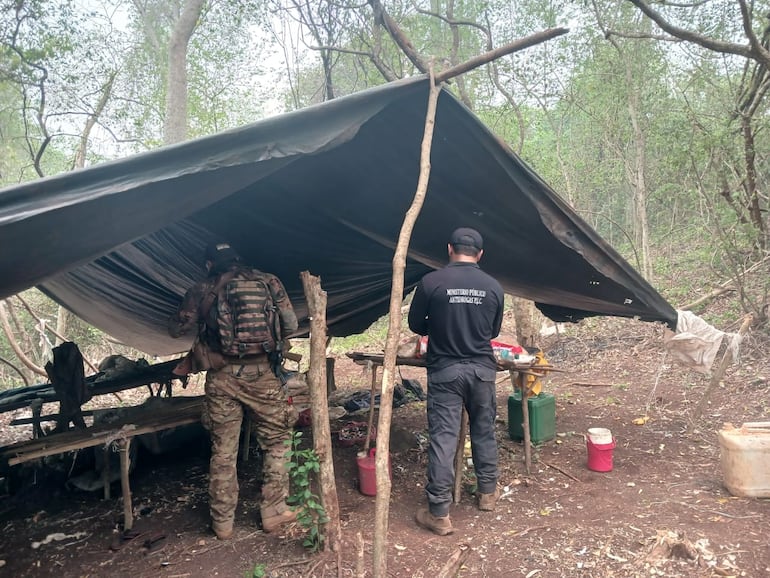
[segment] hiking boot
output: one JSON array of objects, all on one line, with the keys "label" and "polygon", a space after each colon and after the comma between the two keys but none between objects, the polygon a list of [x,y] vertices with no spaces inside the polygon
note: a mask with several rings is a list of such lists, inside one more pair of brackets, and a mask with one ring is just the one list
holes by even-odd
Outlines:
[{"label": "hiking boot", "polygon": [[211,527],[218,539],[223,541],[228,540],[233,536],[234,531],[232,522],[228,523],[223,523],[221,524],[214,522]]},{"label": "hiking boot", "polygon": [[415,518],[418,525],[433,532],[434,533],[441,536],[452,534],[454,531],[449,515],[443,516],[435,516],[431,514],[428,508],[425,507],[418,509]]},{"label": "hiking boot", "polygon": [[484,493],[477,493],[478,503],[478,509],[482,511],[494,511],[495,509],[496,503],[500,495],[500,492],[498,488],[495,488],[495,492],[486,494]]},{"label": "hiking boot", "polygon": [[262,518],[262,528],[264,532],[269,533],[276,531],[283,525],[296,521],[297,517],[297,512],[287,509],[280,513]]}]

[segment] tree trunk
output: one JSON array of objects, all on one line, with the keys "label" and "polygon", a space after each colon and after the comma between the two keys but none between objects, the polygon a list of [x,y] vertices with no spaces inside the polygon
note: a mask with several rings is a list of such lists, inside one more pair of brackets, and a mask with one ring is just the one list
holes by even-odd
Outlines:
[{"label": "tree trunk", "polygon": [[539,339],[539,321],[538,314],[533,301],[517,297],[513,297],[514,315],[516,325],[516,334],[518,344],[525,347],[537,347]]},{"label": "tree trunk", "polygon": [[189,41],[197,25],[205,0],[188,0],[184,5],[180,14],[173,28],[168,47],[168,82],[166,94],[166,115],[164,129],[164,144],[170,144],[184,141],[187,137],[188,106],[187,63],[187,53]]},{"label": "tree trunk", "polygon": [[326,317],[327,295],[321,288],[320,278],[312,275],[307,271],[302,271],[301,278],[307,303],[310,320],[310,365],[308,375],[308,380],[311,408],[314,449],[319,459],[320,465],[319,475],[320,499],[328,519],[325,528],[325,537],[324,548],[338,551],[341,538],[339,507],[334,471],[327,392],[326,361]]},{"label": "tree trunk", "polygon": [[5,307],[5,301],[0,301],[0,324],[5,333],[11,347],[18,358],[25,366],[37,374],[49,378],[45,370],[34,363],[21,349],[17,341],[10,325]]},{"label": "tree trunk", "polygon": [[83,132],[81,135],[80,140],[73,163],[73,169],[77,169],[84,168],[88,149],[88,141],[92,130],[100,117],[110,98],[115,79],[117,76],[117,71],[113,71],[108,78],[102,90],[102,93],[92,114],[88,116]]},{"label": "tree trunk", "polygon": [[55,336],[55,346],[62,344],[65,340],[63,336],[66,334],[69,317],[69,313],[64,307],[60,305],[57,310],[57,318]]},{"label": "tree trunk", "polygon": [[649,222],[646,209],[648,193],[646,183],[646,137],[642,128],[639,123],[640,108],[638,92],[633,89],[630,65],[626,62],[626,78],[629,89],[628,100],[628,109],[634,136],[633,140],[634,150],[633,166],[629,179],[633,190],[634,226],[636,243],[641,257],[643,275],[648,282],[653,283],[653,274],[650,256],[649,241]]}]

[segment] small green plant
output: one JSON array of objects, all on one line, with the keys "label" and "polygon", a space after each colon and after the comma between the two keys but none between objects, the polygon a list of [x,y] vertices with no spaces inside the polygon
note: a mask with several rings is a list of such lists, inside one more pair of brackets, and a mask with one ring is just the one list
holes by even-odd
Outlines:
[{"label": "small green plant", "polygon": [[244,578],[266,578],[267,574],[266,565],[261,563],[259,563],[254,566],[252,570],[244,574]]},{"label": "small green plant", "polygon": [[322,531],[323,527],[328,521],[325,510],[321,504],[317,495],[313,493],[311,486],[313,473],[317,474],[320,469],[319,458],[313,449],[300,449],[302,432],[298,431],[293,433],[292,437],[284,442],[289,448],[286,454],[288,461],[287,466],[293,486],[293,493],[287,498],[287,502],[297,513],[297,522],[308,531],[302,545],[312,552],[318,552],[323,546],[325,537]]}]

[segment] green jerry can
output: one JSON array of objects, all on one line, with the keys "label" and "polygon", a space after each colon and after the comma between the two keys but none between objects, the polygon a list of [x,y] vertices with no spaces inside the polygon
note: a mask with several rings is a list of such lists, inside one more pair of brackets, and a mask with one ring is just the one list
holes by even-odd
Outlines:
[{"label": "green jerry can", "polygon": [[[553,439],[556,435],[555,426],[555,398],[552,394],[542,393],[528,398],[528,409],[530,429],[530,441],[535,444]],[[521,391],[517,390],[508,399],[508,427],[509,437],[516,442],[524,439]]]}]

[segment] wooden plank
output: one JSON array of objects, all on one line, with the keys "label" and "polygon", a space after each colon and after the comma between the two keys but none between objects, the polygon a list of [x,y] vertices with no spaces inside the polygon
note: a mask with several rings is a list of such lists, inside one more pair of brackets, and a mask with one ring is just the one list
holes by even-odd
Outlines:
[{"label": "wooden plank", "polygon": [[[357,362],[371,362],[377,365],[383,365],[384,354],[371,354],[360,352],[347,352],[346,356]],[[422,358],[416,358],[396,357],[396,365],[422,367],[426,367],[426,360]]]},{"label": "wooden plank", "polygon": [[[167,383],[176,377],[171,372],[180,361],[176,359],[135,370],[136,371],[129,374],[111,379],[96,381],[100,374],[96,374],[86,377],[86,383],[90,393],[93,396],[115,393],[123,390],[146,386],[155,383]],[[32,386],[0,392],[0,413],[6,412],[29,406],[33,400],[39,400],[44,403],[59,402],[51,384],[37,384]]]},{"label": "wooden plank", "polygon": [[200,421],[203,404],[203,396],[197,396],[181,402],[170,403],[168,408],[158,409],[144,409],[144,414],[130,415],[113,424],[104,424],[83,430],[74,430],[41,438],[20,442],[0,448],[0,458],[7,458],[9,465],[15,465],[42,457],[109,443],[114,440],[130,438],[135,436],[164,430]]}]

